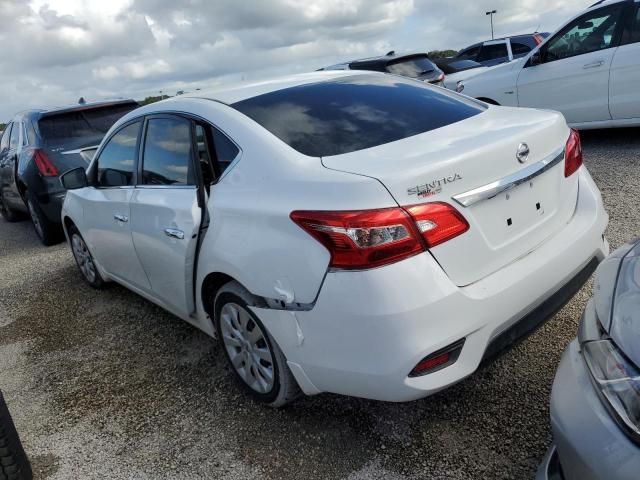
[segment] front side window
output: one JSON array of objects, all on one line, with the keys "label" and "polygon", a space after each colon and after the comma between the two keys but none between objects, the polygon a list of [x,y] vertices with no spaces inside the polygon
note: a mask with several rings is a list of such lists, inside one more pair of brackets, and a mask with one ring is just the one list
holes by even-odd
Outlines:
[{"label": "front side window", "polygon": [[135,167],[135,160],[137,152],[137,143],[141,122],[137,121],[123,128],[112,136],[101,152],[97,162],[97,167],[98,177],[97,182],[99,187],[116,187],[129,186],[133,185],[133,175]]},{"label": "front side window", "polygon": [[602,8],[584,15],[567,25],[561,32],[548,42],[543,57],[544,61],[548,62],[605,49],[613,46],[613,37],[624,5],[616,5],[611,7]]},{"label": "front side window", "polygon": [[146,185],[195,185],[192,156],[191,125],[188,120],[176,117],[170,118],[153,118],[148,121],[144,145],[142,183]]},{"label": "front side window", "polygon": [[481,48],[481,46],[475,46],[462,51],[456,57],[456,58],[461,59],[476,60]]},{"label": "front side window", "polygon": [[400,75],[412,78],[419,78],[426,74],[434,71],[436,67],[426,56],[421,57],[412,57],[392,62],[387,65],[387,71],[393,74]]},{"label": "front side window", "polygon": [[2,138],[0,141],[0,151],[2,151],[6,150],[9,146],[9,142],[12,126],[11,122],[5,126],[5,129],[3,133]]},{"label": "front side window", "polygon": [[479,62],[485,61],[489,61],[498,59],[503,58],[508,58],[508,52],[506,43],[502,43],[498,44],[492,44],[483,46],[478,59]]},{"label": "front side window", "polygon": [[486,109],[477,103],[454,94],[430,87],[421,82],[399,76],[363,74],[286,88],[243,100],[231,106],[252,119],[288,145],[307,156],[318,157],[344,154],[392,142],[440,128],[482,113]]},{"label": "front side window", "polygon": [[13,126],[11,133],[10,140],[9,148],[12,150],[17,148],[19,144],[20,136],[21,124],[19,123],[14,123]]}]

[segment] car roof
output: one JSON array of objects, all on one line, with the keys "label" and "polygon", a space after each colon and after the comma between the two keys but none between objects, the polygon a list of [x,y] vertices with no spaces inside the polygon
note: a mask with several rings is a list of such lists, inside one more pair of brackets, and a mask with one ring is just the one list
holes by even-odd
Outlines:
[{"label": "car roof", "polygon": [[29,117],[36,117],[40,118],[52,115],[76,111],[91,109],[98,107],[123,104],[138,103],[132,99],[117,99],[115,100],[107,100],[88,102],[81,104],[75,104],[63,106],[56,106],[44,109],[32,109],[19,112],[13,117],[12,121],[17,121]]},{"label": "car roof", "polygon": [[[203,90],[183,95],[166,100],[165,102],[187,97],[196,98],[200,98],[217,101],[226,104],[232,104],[250,98],[280,90],[296,86],[327,81],[337,78],[347,77],[357,75],[361,75],[362,71],[340,70],[330,70],[328,71],[319,71],[307,73],[283,76],[254,82],[233,84],[216,88]],[[379,72],[378,75],[385,75]]]}]

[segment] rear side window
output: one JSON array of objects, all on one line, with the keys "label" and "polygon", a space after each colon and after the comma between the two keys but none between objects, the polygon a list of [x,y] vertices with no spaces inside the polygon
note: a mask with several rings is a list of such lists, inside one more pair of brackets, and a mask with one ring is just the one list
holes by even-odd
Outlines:
[{"label": "rear side window", "polygon": [[419,78],[425,74],[433,72],[435,68],[434,64],[426,57],[413,57],[387,64],[387,71],[390,73],[404,76],[412,78]]},{"label": "rear side window", "polygon": [[76,111],[50,115],[39,120],[38,125],[41,135],[46,142],[53,143],[61,143],[67,140],[82,138],[96,138],[98,143],[116,121],[129,112],[136,108],[139,105],[132,103],[119,105],[112,105],[104,107],[90,108],[80,109]]},{"label": "rear side window", "polygon": [[485,45],[483,46],[477,61],[488,61],[508,57],[508,53],[506,43],[502,43],[498,44]]},{"label": "rear side window", "polygon": [[141,122],[138,121],[123,128],[110,139],[101,152],[97,162],[97,167],[98,177],[97,182],[99,187],[114,187],[129,186],[133,185],[133,174],[135,166],[135,161],[137,149],[137,143]]},{"label": "rear side window", "polygon": [[142,183],[146,185],[195,185],[192,156],[191,125],[186,119],[175,117],[173,118],[153,118],[148,121],[146,132],[143,157]]},{"label": "rear side window", "polygon": [[521,56],[525,55],[531,51],[531,47],[523,43],[517,42],[513,42],[512,40],[511,45],[512,53],[514,56]]},{"label": "rear side window", "polygon": [[238,148],[226,135],[216,128],[207,124],[198,123],[195,128],[197,149],[198,149],[197,155],[201,168],[205,185],[209,185],[219,178],[240,153]]},{"label": "rear side window", "polygon": [[224,172],[240,153],[238,147],[224,134],[216,128],[212,127],[217,161],[220,168],[220,175]]},{"label": "rear side window", "polygon": [[244,100],[231,105],[236,109],[254,120],[290,146],[306,155],[317,157],[339,155],[388,143],[439,128],[481,113],[484,107],[456,95],[446,93],[417,81],[395,76],[369,74],[337,79],[283,89]]},{"label": "rear side window", "polygon": [[7,124],[3,133],[2,138],[0,141],[0,151],[3,151],[8,148],[10,135],[11,134],[12,124],[10,123],[8,124]]},{"label": "rear side window", "polygon": [[20,123],[13,123],[11,133],[9,146],[11,150],[15,149],[18,147],[20,139],[20,135],[21,125]]}]

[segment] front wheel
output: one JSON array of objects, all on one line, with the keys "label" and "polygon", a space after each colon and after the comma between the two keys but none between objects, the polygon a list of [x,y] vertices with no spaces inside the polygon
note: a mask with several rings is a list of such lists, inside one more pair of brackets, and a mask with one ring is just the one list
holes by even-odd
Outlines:
[{"label": "front wheel", "polygon": [[281,407],[301,396],[301,391],[286,362],[285,356],[259,319],[248,306],[256,303],[252,295],[236,282],[230,282],[221,288],[215,299],[215,317],[214,321],[218,337],[224,349],[227,360],[243,388],[255,399],[272,407]]},{"label": "front wheel", "polygon": [[6,203],[1,192],[0,195],[0,214],[6,221],[11,223],[20,220],[20,216],[18,212],[16,212],[9,207]]}]

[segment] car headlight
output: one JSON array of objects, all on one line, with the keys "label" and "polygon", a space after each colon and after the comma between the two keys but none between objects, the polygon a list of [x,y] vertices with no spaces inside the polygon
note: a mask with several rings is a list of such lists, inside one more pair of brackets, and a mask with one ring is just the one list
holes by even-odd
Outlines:
[{"label": "car headlight", "polygon": [[581,347],[587,365],[596,388],[606,406],[611,412],[618,422],[633,440],[640,443],[640,370],[630,361],[626,357],[610,339],[604,339],[584,343]]},{"label": "car headlight", "polygon": [[456,85],[456,89],[455,89],[457,93],[459,93],[463,92],[464,88],[465,88],[464,84],[462,80],[459,80]]}]

